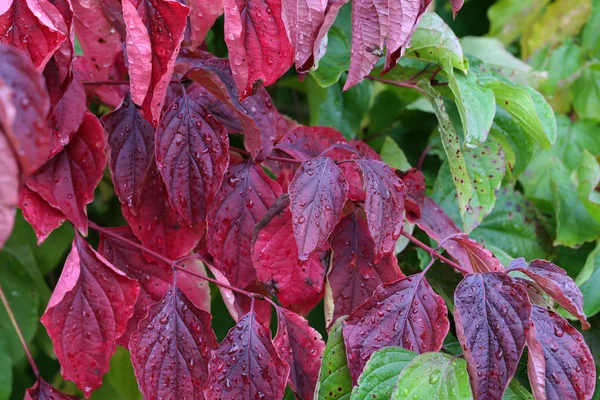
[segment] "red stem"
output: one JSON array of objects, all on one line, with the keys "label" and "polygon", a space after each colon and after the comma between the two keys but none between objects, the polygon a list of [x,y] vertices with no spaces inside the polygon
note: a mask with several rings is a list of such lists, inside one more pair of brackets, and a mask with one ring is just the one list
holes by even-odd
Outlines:
[{"label": "red stem", "polygon": [[415,84],[409,81],[395,81],[368,75],[366,78],[375,81],[392,85],[414,89],[418,91],[422,94],[425,95],[425,94],[421,88]]},{"label": "red stem", "polygon": [[405,231],[401,233],[413,243],[422,249],[428,252],[432,257],[436,257],[441,261],[451,266],[455,269],[465,274],[469,274],[470,272],[455,262],[440,254],[434,249],[419,240]]},{"label": "red stem", "polygon": [[38,368],[30,351],[18,324],[15,318],[12,310],[8,302],[3,290],[0,285],[0,298],[6,309],[8,315],[14,328],[27,356],[30,366],[33,372],[37,379],[41,378],[40,377],[40,373]]},{"label": "red stem", "polygon": [[[284,162],[296,164],[300,164],[303,162],[301,161],[289,158],[280,157],[272,156],[267,156],[266,159],[279,162]],[[252,156],[250,155],[252,154],[245,150],[233,147],[231,147],[228,149],[239,154],[245,155],[248,156]]]},{"label": "red stem", "polygon": [[[120,80],[98,80],[96,81],[82,81],[81,83],[84,85],[130,85],[130,81]],[[180,83],[180,80],[171,80],[169,83],[173,84],[174,83]]]},{"label": "red stem", "polygon": [[422,166],[427,155],[432,146],[428,145],[427,145],[422,152],[418,161],[417,168],[418,170],[422,170]]}]

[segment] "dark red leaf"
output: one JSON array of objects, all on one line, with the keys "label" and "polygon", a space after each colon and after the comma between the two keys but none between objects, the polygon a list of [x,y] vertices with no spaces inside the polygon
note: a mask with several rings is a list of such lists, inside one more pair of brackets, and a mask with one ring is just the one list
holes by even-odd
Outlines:
[{"label": "dark red leaf", "polygon": [[440,350],[449,329],[449,322],[447,316],[447,309],[442,298],[433,291],[422,273],[379,286],[368,300],[351,313],[344,323],[343,334],[347,352],[348,364],[353,380],[356,381],[372,353],[384,347],[391,346],[400,346],[417,353],[436,352]]},{"label": "dark red leaf", "polygon": [[343,315],[348,315],[368,299],[379,285],[392,282],[405,277],[400,270],[396,257],[392,254],[383,256],[379,261],[375,263],[374,243],[369,234],[367,223],[363,213],[354,211],[342,219],[332,234],[331,239],[332,256],[331,265],[327,280],[331,290],[332,298],[326,300],[326,319],[328,325]]},{"label": "dark red leaf", "polygon": [[354,149],[356,153],[364,158],[371,160],[375,160],[382,161],[381,156],[372,148],[368,144],[361,140],[353,140],[348,143],[350,148]]},{"label": "dark red leaf", "polygon": [[200,104],[207,108],[214,117],[224,126],[228,133],[239,133],[243,132],[242,124],[235,109],[223,102],[215,96],[208,90],[199,84],[194,82],[187,90],[189,95],[193,97]]},{"label": "dark red leaf", "polygon": [[454,313],[457,336],[463,348],[475,399],[501,399],[508,384],[514,375],[525,344],[531,313],[531,305],[525,289],[516,283],[506,274],[493,272],[484,274],[471,274],[466,276],[457,287],[454,297]]},{"label": "dark red leaf", "polygon": [[139,202],[139,197],[154,156],[154,141],[155,131],[151,124],[143,118],[140,112],[132,101],[128,93],[120,107],[102,118],[106,130],[108,134],[108,144],[109,166],[113,179],[115,191],[121,203],[134,208]]},{"label": "dark red leaf", "polygon": [[62,225],[66,218],[61,211],[51,206],[38,194],[27,187],[23,185],[19,202],[19,208],[22,210],[24,218],[31,224],[36,234],[38,246],[42,244],[52,231]]},{"label": "dark red leaf", "polygon": [[509,271],[516,270],[522,272],[528,276],[543,290],[569,312],[578,318],[581,322],[584,329],[589,329],[591,325],[587,322],[583,307],[583,296],[579,288],[572,278],[568,276],[565,270],[546,260],[534,260],[527,264],[524,258],[517,258],[509,266]]},{"label": "dark red leaf", "polygon": [[58,359],[61,365],[61,373],[65,379],[71,380],[89,397],[92,391],[101,386],[103,375],[108,371],[110,359],[116,350],[115,341],[125,332],[127,321],[132,316],[139,288],[136,282],[128,278],[92,249],[86,241],[76,233],[73,245],[60,278],[41,321],[46,328],[51,339]]},{"label": "dark red leaf", "polygon": [[225,40],[229,53],[229,58],[232,62],[232,70],[236,85],[240,91],[240,101],[252,95],[264,85],[269,85],[273,83],[287,71],[293,62],[293,49],[287,36],[281,14],[282,10],[281,0],[224,0],[225,28]]},{"label": "dark red leaf", "polygon": [[179,0],[190,8],[190,13],[188,19],[188,30],[185,37],[191,48],[196,48],[202,44],[207,34],[217,19],[223,12],[223,0],[213,0],[209,1],[203,0]]},{"label": "dark red leaf", "polygon": [[423,206],[425,199],[425,188],[426,190],[425,178],[422,172],[416,169],[412,169],[405,172],[396,171],[396,174],[400,176],[406,188],[406,198],[405,205],[407,218],[410,220],[416,220],[421,218],[421,209]]},{"label": "dark red leaf", "polygon": [[36,382],[31,388],[27,389],[25,395],[24,400],[77,400],[77,397],[71,396],[60,392],[54,388],[49,384],[40,378]]},{"label": "dark red leaf", "polygon": [[[0,124],[0,172],[0,210],[0,250],[11,233],[14,224],[15,212],[15,207],[19,200],[20,176],[18,164],[16,159]],[[4,89],[0,81],[0,107],[6,111],[13,105],[5,103],[3,96]]]},{"label": "dark red leaf", "polygon": [[[203,399],[203,387],[208,378],[208,364],[212,348],[217,344],[216,337],[210,325],[211,321],[210,313],[199,309],[178,289],[171,288],[160,301],[149,307],[148,316],[139,323],[139,328],[131,337],[129,347],[132,363],[139,387],[145,399],[151,400],[166,399]],[[185,275],[178,278],[185,279]]]},{"label": "dark red leaf", "polygon": [[406,190],[403,182],[395,175],[394,170],[385,163],[377,160],[355,160],[362,170],[364,186],[366,193],[365,209],[370,233],[375,243],[376,262],[385,254],[393,253],[396,241],[402,232],[404,221],[404,205]]},{"label": "dark red leaf", "polygon": [[289,208],[289,199],[288,195],[282,195],[268,211],[256,227],[253,240],[252,259],[258,279],[262,282],[276,295],[283,306],[289,308],[293,308],[304,314],[314,307],[323,296],[323,288],[325,275],[328,264],[329,255],[327,243],[321,247],[307,260],[301,263],[297,258],[297,247],[292,226],[292,214]]},{"label": "dark red leaf", "polygon": [[533,393],[537,400],[591,399],[594,393],[594,387],[596,383],[596,374],[593,357],[581,334],[566,321],[562,316],[538,306],[534,306],[531,315],[531,325],[527,338],[529,362],[528,371]]},{"label": "dark red leaf", "polygon": [[[365,201],[366,195],[363,185],[362,173],[360,168],[356,163],[350,162],[344,162],[338,165],[344,174],[349,186],[348,199],[355,201]],[[344,144],[333,144],[330,149],[324,152],[325,155],[337,162],[351,160],[360,158],[360,154],[354,149],[348,145]]]},{"label": "dark red leaf", "polygon": [[209,366],[209,379],[204,392],[207,399],[268,399],[279,400],[283,398],[285,388],[289,373],[289,367],[285,361],[281,360],[271,340],[271,332],[258,321],[254,311],[249,311],[229,332],[223,341],[214,350]]},{"label": "dark red leaf", "polygon": [[166,186],[172,206],[179,214],[181,221],[189,225],[194,225],[205,221],[208,207],[220,186],[229,162],[229,141],[226,130],[209,111],[185,92],[170,105],[161,118],[156,134],[156,161]]},{"label": "dark red leaf", "polygon": [[86,94],[83,86],[77,78],[73,78],[64,93],[55,105],[50,113],[48,122],[48,126],[52,135],[52,147],[50,157],[52,157],[60,152],[71,140],[76,134],[83,121],[87,109],[86,104]]},{"label": "dark red leaf", "polygon": [[29,188],[36,192],[53,207],[61,211],[82,233],[86,235],[88,222],[86,211],[86,205],[94,199],[94,191],[101,179],[106,162],[106,157],[104,152],[105,142],[105,132],[98,118],[87,110],[83,120],[76,135],[65,148],[25,182]]},{"label": "dark red leaf", "polygon": [[73,27],[74,16],[70,0],[49,0],[48,3],[52,4],[55,8],[50,10],[49,16],[57,29],[65,36],[65,39],[60,45],[46,65],[43,73],[48,82],[49,75],[60,84],[64,90],[68,86],[72,77],[72,66],[75,54],[74,46],[72,40],[74,34]]},{"label": "dark red leaf", "polygon": [[208,219],[208,234],[207,247],[214,260],[214,266],[221,271],[235,287],[244,287],[257,278],[251,259],[251,242],[255,226],[264,216],[267,211],[281,194],[281,189],[278,184],[267,176],[260,166],[249,159],[244,162],[232,165],[225,174],[224,181],[209,210]]},{"label": "dark red leaf", "polygon": [[319,333],[309,325],[307,320],[294,313],[282,308],[277,308],[278,324],[278,330],[273,342],[281,359],[288,363],[290,369],[289,380],[291,388],[298,398],[306,400],[312,400],[314,395],[316,385],[325,345]]},{"label": "dark red leaf", "polygon": [[300,126],[287,132],[279,142],[275,145],[275,149],[282,151],[297,160],[304,161],[319,156],[334,144],[340,142],[345,142],[344,138],[340,132],[333,128],[318,126],[314,127]]}]

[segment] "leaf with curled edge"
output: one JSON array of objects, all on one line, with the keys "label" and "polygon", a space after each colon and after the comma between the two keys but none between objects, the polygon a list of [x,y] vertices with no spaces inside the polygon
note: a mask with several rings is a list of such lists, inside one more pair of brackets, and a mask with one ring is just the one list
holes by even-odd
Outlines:
[{"label": "leaf with curled edge", "polygon": [[72,139],[76,134],[83,121],[87,110],[85,89],[81,83],[77,78],[73,78],[64,93],[53,106],[48,119],[48,124],[52,137],[52,148],[49,156],[52,157],[60,152]]},{"label": "leaf with curled edge", "polygon": [[328,245],[324,244],[319,248],[304,262],[300,262],[297,257],[297,246],[293,231],[292,214],[289,208],[289,197],[284,193],[266,213],[256,226],[252,243],[252,259],[258,280],[265,284],[267,288],[275,294],[283,306],[291,309],[302,314],[306,314],[320,301],[324,294],[323,287],[329,258]]},{"label": "leaf with curled edge", "polygon": [[481,274],[468,274],[456,289],[454,296],[454,313],[457,336],[463,348],[475,399],[501,399],[510,381],[514,375],[525,344],[532,308],[526,290],[515,282],[507,274],[496,272]]},{"label": "leaf with curled edge", "polygon": [[223,0],[214,0],[210,1],[200,0],[178,0],[182,3],[186,5],[190,8],[190,13],[188,17],[187,30],[186,28],[185,39],[191,48],[196,48],[202,44],[207,34],[212,27],[219,16],[223,14]]},{"label": "leaf with curled edge", "polygon": [[116,350],[116,340],[125,332],[127,321],[132,316],[139,291],[138,284],[119,271],[96,252],[91,247],[83,238],[76,233],[72,250],[67,259],[60,278],[41,321],[46,328],[51,339],[58,359],[61,365],[61,373],[65,379],[71,380],[89,397],[92,391],[101,386],[103,376],[110,368],[110,359]]},{"label": "leaf with curled edge", "polygon": [[29,188],[37,193],[53,207],[61,211],[69,221],[73,223],[81,233],[86,234],[88,223],[86,207],[94,198],[94,191],[101,179],[106,162],[106,157],[104,152],[105,144],[105,132],[98,118],[87,110],[83,120],[75,136],[64,149],[47,163],[37,172],[27,179],[26,183]]},{"label": "leaf with curled edge", "polygon": [[298,259],[305,262],[313,252],[324,244],[339,221],[346,199],[348,188],[348,184],[340,168],[328,157],[322,156],[303,161],[289,186],[290,206],[293,219],[292,223],[298,249]]},{"label": "leaf with curled edge", "polygon": [[583,399],[590,399],[593,395],[596,382],[596,372],[594,366],[594,359],[580,332],[575,329],[561,316],[551,311],[538,306],[533,306],[531,317],[531,324],[527,338],[529,360],[528,365],[528,373],[534,395],[536,400]]},{"label": "leaf with curled edge", "polygon": [[406,188],[406,196],[405,205],[407,218],[410,220],[415,220],[421,218],[421,209],[425,200],[425,188],[426,190],[425,178],[423,174],[420,170],[414,168],[404,172],[396,170],[396,174],[401,178]]},{"label": "leaf with curled edge", "polygon": [[207,247],[214,260],[214,266],[223,273],[232,284],[237,287],[245,287],[257,278],[252,264],[251,251],[251,242],[255,226],[264,216],[267,211],[281,194],[281,189],[277,183],[267,176],[260,166],[248,159],[242,162],[232,165],[226,172],[223,183],[210,207],[207,219],[208,223],[208,230]]},{"label": "leaf with curled edge", "polygon": [[376,351],[387,346],[399,346],[418,353],[435,352],[440,350],[449,328],[446,306],[442,298],[433,291],[422,272],[391,283],[384,283],[377,288],[371,297],[355,310],[350,315],[344,323],[343,333],[347,351],[348,363],[354,383],[356,382],[368,359]]},{"label": "leaf with curled edge", "polygon": [[38,246],[42,244],[52,231],[61,226],[66,219],[65,215],[59,210],[53,207],[38,194],[24,185],[21,189],[19,204],[19,208],[22,210],[23,216],[32,226],[36,234]]},{"label": "leaf with curled edge", "polygon": [[370,234],[375,243],[375,261],[379,261],[384,254],[392,253],[396,242],[402,231],[404,220],[404,206],[406,194],[404,183],[395,175],[394,170],[385,163],[378,160],[356,160],[363,173],[363,184],[366,191],[365,211],[366,211]]},{"label": "leaf with curled edge", "polygon": [[385,255],[376,263],[374,250],[375,246],[369,234],[367,223],[363,212],[356,210],[344,217],[336,227],[331,236],[331,266],[327,276],[327,280],[329,289],[325,305],[325,313],[327,326],[341,316],[350,314],[370,297],[379,285],[392,282],[405,277],[398,265],[397,258],[393,255]]},{"label": "leaf with curled edge", "polygon": [[230,330],[222,342],[214,349],[209,366],[209,379],[204,390],[206,399],[261,398],[277,400],[282,399],[289,374],[289,365],[279,357],[276,349],[271,340],[271,331],[259,322],[255,313],[252,309]]},{"label": "leaf with curled edge", "polygon": [[[132,364],[140,390],[146,399],[181,399],[179,398],[203,399],[203,387],[208,379],[208,365],[212,349],[217,343],[216,337],[211,327],[211,315],[206,311],[197,308],[180,289],[171,287],[161,299],[149,307],[147,317],[140,321],[137,331],[132,334],[129,347]],[[187,279],[183,275],[178,279]]]},{"label": "leaf with curled edge", "polygon": [[326,150],[336,143],[341,142],[345,142],[343,135],[337,130],[329,127],[319,126],[298,126],[285,134],[277,143],[274,148],[285,153],[296,160],[303,161],[320,156]]},{"label": "leaf with curled edge", "polygon": [[[20,179],[20,170],[15,156],[6,137],[4,136],[2,128],[0,124],[0,171],[2,171],[0,175],[0,250],[11,234],[14,223],[15,215],[15,207],[18,203],[19,199]],[[4,108],[5,112],[13,113],[10,109],[13,106],[9,103],[5,103],[2,94],[3,89],[0,83],[0,108]]]},{"label": "leaf with curled edge", "polygon": [[220,186],[229,163],[229,140],[225,129],[211,113],[184,90],[183,94],[171,104],[163,114],[156,132],[156,161],[160,172],[166,185],[169,198],[173,207],[178,213],[182,222],[192,226],[205,221],[208,207]]},{"label": "leaf with curled edge", "polygon": [[312,400],[314,394],[325,346],[320,334],[308,324],[307,320],[292,312],[282,308],[277,308],[278,326],[277,333],[273,341],[273,343],[281,359],[288,363],[290,369],[289,380],[292,391],[296,394],[298,398],[306,400]]},{"label": "leaf with curled edge", "polygon": [[240,92],[240,101],[256,93],[261,87],[270,85],[283,75],[293,63],[293,54],[294,50],[287,36],[285,27],[282,18],[282,5],[280,0],[223,0],[225,20],[225,41],[228,48],[229,58],[232,62],[232,68],[233,77]]},{"label": "leaf with curled edge", "polygon": [[58,30],[65,36],[65,40],[63,41],[45,66],[43,73],[47,81],[50,79],[60,85],[61,89],[66,89],[69,84],[72,77],[72,68],[75,55],[75,51],[73,43],[74,35],[74,15],[71,0],[50,0],[49,3],[53,5],[56,12],[52,9],[49,15]]},{"label": "leaf with curled edge", "polygon": [[545,260],[534,260],[527,264],[524,258],[519,258],[512,261],[508,268],[509,271],[520,271],[528,276],[546,293],[556,301],[566,310],[578,318],[582,324],[583,329],[589,329],[590,325],[587,321],[583,308],[584,299],[581,291],[573,279],[568,276],[565,270],[552,263]]},{"label": "leaf with curled edge", "polygon": [[24,400],[77,400],[77,397],[72,396],[62,393],[40,378],[38,378],[34,385],[26,390]]},{"label": "leaf with curled edge", "polygon": [[128,93],[119,107],[101,118],[108,135],[108,146],[109,166],[113,180],[115,192],[121,203],[133,207],[139,203],[143,184],[153,161],[155,143],[155,131],[153,127],[142,115],[131,99]]}]

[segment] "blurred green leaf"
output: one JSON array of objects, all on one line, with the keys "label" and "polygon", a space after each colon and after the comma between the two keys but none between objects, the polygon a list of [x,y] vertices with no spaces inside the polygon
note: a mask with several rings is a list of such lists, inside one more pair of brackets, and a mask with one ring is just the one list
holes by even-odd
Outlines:
[{"label": "blurred green leaf", "polygon": [[519,83],[526,83],[527,79],[521,80],[524,75],[528,74],[532,71],[532,67],[517,58],[507,51],[501,41],[495,38],[467,36],[460,39],[460,43],[464,53],[479,59],[499,73],[512,79]]},{"label": "blurred green leaf", "polygon": [[503,400],[532,400],[534,399],[531,393],[521,385],[517,379],[512,379],[503,397]]},{"label": "blurred green leaf", "polygon": [[310,73],[316,82],[322,87],[328,87],[338,82],[343,72],[347,71],[349,67],[350,43],[343,30],[333,25],[328,33],[328,37],[327,50],[325,56],[319,61],[318,68]]},{"label": "blurred green leaf", "polygon": [[9,400],[12,390],[13,383],[12,368],[12,362],[7,352],[4,348],[2,344],[0,344],[0,400]]},{"label": "blurred green leaf", "polygon": [[499,0],[492,5],[488,10],[488,17],[490,21],[490,26],[489,35],[498,38],[503,44],[507,45],[514,41],[520,35],[524,28],[533,22],[551,0]]},{"label": "blurred green leaf", "polygon": [[103,378],[103,384],[98,390],[94,391],[90,399],[93,400],[111,400],[120,399],[135,400],[143,398],[138,388],[128,351],[121,347],[117,347],[117,351],[113,356],[110,363],[110,368],[108,372]]},{"label": "blurred green leaf", "polygon": [[394,140],[386,136],[383,143],[380,153],[382,160],[395,169],[405,171],[411,168],[411,167],[406,158],[406,156],[402,150]]},{"label": "blurred green leaf", "polygon": [[336,321],[329,332],[329,336],[323,356],[316,389],[315,392],[315,398],[322,400],[347,400],[350,398],[352,389],[352,379],[347,365],[346,352],[345,346],[342,334],[342,327],[344,316]]},{"label": "blurred green leaf", "polygon": [[588,317],[592,317],[600,312],[600,290],[597,289],[600,287],[600,242],[596,244],[595,249],[589,254],[583,269],[580,272],[576,279],[576,283],[580,286],[581,291],[584,297],[584,312]]},{"label": "blurred green leaf", "polygon": [[582,119],[586,119],[600,121],[600,63],[596,63],[584,69],[580,77],[573,85],[573,105],[578,116]]}]

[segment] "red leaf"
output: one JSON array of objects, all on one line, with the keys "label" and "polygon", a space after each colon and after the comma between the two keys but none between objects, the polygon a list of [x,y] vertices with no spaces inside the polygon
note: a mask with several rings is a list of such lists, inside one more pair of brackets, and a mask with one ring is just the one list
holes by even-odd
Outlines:
[{"label": "red leaf", "polygon": [[312,400],[314,395],[316,385],[325,345],[319,333],[309,325],[307,320],[294,313],[282,308],[277,308],[278,324],[278,330],[273,342],[281,359],[288,363],[290,369],[289,380],[292,391],[296,394],[298,399]]},{"label": "red leaf", "polygon": [[232,70],[236,85],[240,91],[240,101],[256,93],[263,85],[267,86],[273,83],[287,71],[293,62],[293,49],[287,36],[281,14],[282,10],[281,1],[273,0],[224,0],[225,28],[225,39],[229,52],[229,58],[232,62]]},{"label": "red leaf", "polygon": [[[77,57],[73,64],[75,76],[82,82],[89,81],[112,81],[124,79],[126,76],[126,68],[124,77],[120,67],[124,63],[122,51],[117,57],[117,61],[109,70],[99,71],[93,66],[91,61],[83,57]],[[126,93],[130,91],[128,85],[85,85],[85,90],[89,97],[97,96],[103,102],[112,107],[119,107]]]},{"label": "red leaf", "polygon": [[285,361],[281,360],[271,340],[271,332],[258,321],[254,311],[249,311],[229,332],[223,341],[214,350],[209,366],[209,379],[204,391],[206,399],[257,399],[261,398],[278,400],[283,398],[286,383],[289,373],[289,367]]},{"label": "red leaf", "polygon": [[458,243],[466,252],[472,271],[477,273],[496,272],[503,272],[504,269],[499,260],[495,257],[491,251],[485,248],[481,244],[470,238],[462,236],[459,236],[449,239]]},{"label": "red leaf", "polygon": [[220,186],[229,162],[229,140],[225,129],[209,111],[185,92],[164,112],[156,133],[156,161],[166,186],[172,206],[179,214],[181,221],[189,225],[199,224],[205,220],[208,207]]},{"label": "red leaf", "polygon": [[48,124],[52,137],[52,149],[50,155],[52,157],[60,152],[72,139],[76,134],[83,121],[87,109],[86,104],[86,94],[83,86],[77,78],[73,78],[64,93],[53,107],[49,117]]},{"label": "red leaf", "polygon": [[464,0],[450,0],[450,3],[452,8],[453,18],[455,19],[459,10],[461,9],[464,3]]},{"label": "red leaf", "polygon": [[[377,287],[384,283],[389,283],[405,277],[400,270],[396,257],[392,254],[383,256],[380,261],[375,262],[374,243],[369,235],[367,223],[364,216],[355,211],[342,219],[332,234],[331,239],[331,246],[333,254],[327,280],[330,287],[332,298],[326,302],[326,319],[328,325],[340,317],[351,313],[371,296]],[[333,305],[333,309],[328,311],[328,305]]]},{"label": "red leaf", "polygon": [[333,128],[318,126],[314,127],[300,126],[287,132],[275,146],[276,150],[283,151],[296,160],[303,161],[319,156],[334,144],[340,142],[345,142],[344,138],[340,132]]},{"label": "red leaf", "polygon": [[208,32],[214,24],[217,19],[223,12],[223,0],[213,0],[209,1],[203,0],[179,0],[190,8],[190,13],[188,19],[189,35],[186,31],[186,40],[189,40],[189,44],[191,48],[196,48],[202,44]]},{"label": "red leaf", "polygon": [[116,269],[90,247],[77,233],[73,243],[73,248],[67,259],[62,274],[41,320],[52,340],[57,357],[61,365],[61,373],[65,379],[71,380],[89,397],[92,391],[101,386],[103,375],[108,371],[110,359],[116,350],[115,341],[125,332],[127,321],[133,313],[133,309],[139,290],[138,284]]},{"label": "red leaf", "polygon": [[355,160],[362,170],[364,186],[366,193],[365,209],[370,233],[375,243],[376,262],[385,254],[393,253],[396,241],[402,232],[404,220],[404,204],[406,192],[403,182],[395,175],[394,170],[382,161],[372,160]]},{"label": "red leaf", "polygon": [[[8,46],[0,45],[0,58],[3,62],[0,66],[0,102],[4,105],[0,110],[0,122],[3,126],[3,131],[10,144],[19,163],[23,174],[28,175],[34,172],[45,163],[48,159],[51,148],[51,134],[46,125],[47,118],[50,106],[45,84],[43,79],[33,68],[25,56],[17,50]],[[16,8],[26,7],[26,2],[23,0],[14,2]]]},{"label": "red leaf", "polygon": [[401,279],[395,282],[384,284],[378,287],[370,298],[353,312],[344,323],[343,334],[346,345],[348,364],[353,380],[357,380],[371,354],[384,347],[391,346],[400,346],[417,353],[436,352],[440,350],[449,329],[449,322],[447,316],[447,309],[442,298],[433,291],[422,273]]},{"label": "red leaf", "polygon": [[132,101],[128,93],[120,107],[102,118],[106,130],[108,134],[109,158],[109,166],[113,179],[115,191],[121,203],[132,207],[138,204],[144,182],[153,160],[154,152],[154,142],[155,130],[149,122],[142,118],[141,114]]},{"label": "red leaf", "polygon": [[301,313],[305,314],[319,302],[323,295],[323,285],[329,257],[327,244],[322,245],[307,261],[299,262],[296,256],[298,251],[292,228],[292,214],[289,208],[289,199],[288,195],[283,195],[276,201],[256,227],[253,242],[252,260],[258,279],[262,282],[276,295],[283,306],[288,307],[301,306]]},{"label": "red leaf", "polygon": [[324,43],[328,31],[336,18],[340,8],[348,1],[346,0],[322,0],[317,2],[306,0],[284,0],[282,3],[283,9],[282,16],[288,36],[294,49],[294,56],[297,72],[300,74],[306,74],[324,56],[326,48],[326,42]]},{"label": "red leaf", "polygon": [[50,0],[47,4],[52,4],[55,8],[46,7],[49,11],[49,16],[57,29],[65,36],[65,39],[60,45],[54,53],[53,56],[46,65],[43,73],[47,80],[50,75],[52,79],[57,81],[64,90],[68,86],[72,77],[72,66],[75,55],[73,40],[74,35],[73,26],[74,15],[72,9],[71,0]]},{"label": "red leaf", "polygon": [[143,106],[145,118],[156,126],[164,103],[166,93],[186,26],[189,8],[174,0],[123,0],[123,15],[127,31],[127,49],[131,86],[131,93],[134,103]]},{"label": "red leaf", "polygon": [[[360,168],[356,163],[350,162],[344,162],[337,165],[342,171],[349,185],[348,199],[355,201],[365,201],[366,195],[363,185],[362,173]],[[324,152],[324,155],[326,155],[336,162],[342,161],[353,160],[361,157],[359,153],[347,144],[333,144],[330,149]]]},{"label": "red leaf", "polygon": [[313,252],[324,244],[338,222],[345,203],[348,190],[348,185],[342,172],[339,168],[330,158],[322,156],[303,162],[289,186],[290,203],[293,219],[293,228],[298,248],[298,258],[303,261],[308,259]]},{"label": "red leaf", "polygon": [[593,357],[581,334],[566,321],[562,316],[538,306],[534,306],[531,315],[531,324],[527,339],[529,360],[528,367],[529,378],[532,385],[532,390],[536,400],[583,399],[590,399],[593,395],[596,382],[596,374]]},{"label": "red leaf", "polygon": [[66,219],[63,213],[59,210],[51,206],[38,194],[24,185],[21,191],[21,197],[19,201],[19,208],[21,208],[24,217],[32,226],[36,234],[38,246],[42,244],[52,231],[62,225]]},{"label": "red leaf", "polygon": [[[160,301],[150,307],[147,317],[139,323],[139,328],[131,337],[129,347],[132,363],[139,387],[145,399],[151,400],[164,399],[203,399],[203,387],[208,378],[208,363],[212,348],[217,344],[216,337],[210,325],[212,316],[207,312],[199,309],[178,289],[171,288]],[[186,279],[181,275],[179,279]]]},{"label": "red leaf", "polygon": [[565,270],[548,261],[542,260],[534,260],[527,264],[524,258],[517,258],[509,266],[509,271],[517,270],[527,275],[545,292],[561,305],[566,310],[578,318],[581,322],[584,329],[589,329],[591,325],[587,322],[583,307],[583,296],[578,286],[567,274]]},{"label": "red leaf", "polygon": [[95,189],[101,179],[106,160],[104,151],[105,143],[105,132],[99,120],[90,112],[86,112],[83,121],[76,135],[64,149],[27,180],[26,184],[53,207],[59,210],[83,233],[87,233],[87,224],[86,205],[93,200]]},{"label": "red leaf", "polygon": [[483,274],[471,274],[466,276],[456,289],[454,297],[455,301],[454,312],[457,336],[463,348],[475,399],[501,399],[508,384],[514,375],[524,347],[531,313],[531,306],[525,288],[515,283],[507,274],[494,272]]},{"label": "red leaf", "polygon": [[31,388],[27,389],[25,395],[24,400],[77,400],[78,398],[73,396],[67,395],[58,391],[49,384],[40,378],[38,380]]},{"label": "red leaf", "polygon": [[[0,171],[2,171],[0,175],[0,250],[11,233],[14,224],[15,212],[15,207],[18,203],[19,197],[20,177],[19,168],[15,157],[0,124]],[[10,112],[9,108],[13,106],[10,103],[6,104],[3,100],[4,88],[0,81],[0,109],[4,109],[4,112]]]},{"label": "red leaf", "polygon": [[243,288],[256,279],[256,276],[251,257],[251,242],[256,223],[262,219],[267,211],[281,194],[281,189],[278,184],[267,176],[260,166],[249,159],[244,162],[232,165],[226,172],[222,186],[211,204],[208,215],[208,234],[207,247],[215,262],[214,266],[223,273],[234,286]]},{"label": "red leaf", "polygon": [[406,197],[405,206],[408,220],[416,220],[421,218],[421,209],[423,206],[425,199],[425,188],[426,190],[425,177],[421,171],[413,168],[405,172],[402,172],[397,170],[396,173],[402,180],[406,188]]},{"label": "red leaf", "polygon": [[244,132],[236,110],[229,105],[221,101],[208,90],[199,84],[194,82],[190,87],[186,89],[189,95],[195,99],[200,104],[207,108],[214,117],[221,123],[228,133],[237,133]]},{"label": "red leaf", "polygon": [[[37,70],[41,72],[50,58],[66,38],[64,34],[55,24],[54,20],[62,20],[62,17],[56,8],[47,0],[5,0],[0,7],[0,43],[8,44],[21,51],[28,56]],[[5,62],[9,60],[3,54],[0,58]]]},{"label": "red leaf", "polygon": [[372,148],[368,144],[361,140],[353,140],[348,143],[350,149],[354,149],[356,153],[364,158],[371,160],[375,160],[382,161],[380,155]]}]

